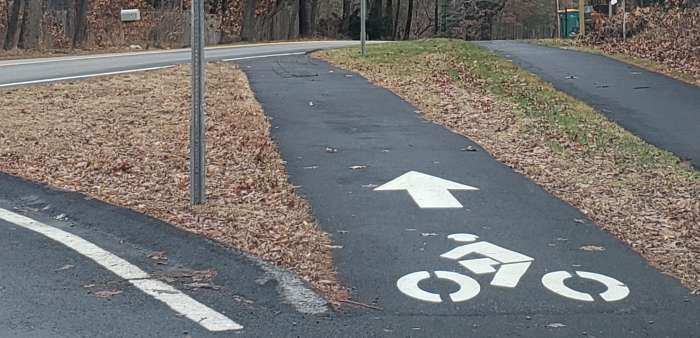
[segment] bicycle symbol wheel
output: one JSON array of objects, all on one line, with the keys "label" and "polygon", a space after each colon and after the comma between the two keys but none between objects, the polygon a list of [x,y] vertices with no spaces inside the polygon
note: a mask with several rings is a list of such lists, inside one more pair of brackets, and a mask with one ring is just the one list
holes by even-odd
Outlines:
[{"label": "bicycle symbol wheel", "polygon": [[[442,297],[438,294],[423,290],[419,285],[420,282],[431,278],[430,272],[424,271],[420,271],[407,274],[399,279],[396,284],[398,289],[403,293],[408,296],[415,299],[434,303],[438,303],[442,302]],[[453,302],[461,302],[466,301],[475,297],[479,294],[481,288],[478,282],[472,278],[458,273],[447,271],[435,271],[434,273],[437,278],[454,282],[459,286],[459,290],[448,295]]]}]

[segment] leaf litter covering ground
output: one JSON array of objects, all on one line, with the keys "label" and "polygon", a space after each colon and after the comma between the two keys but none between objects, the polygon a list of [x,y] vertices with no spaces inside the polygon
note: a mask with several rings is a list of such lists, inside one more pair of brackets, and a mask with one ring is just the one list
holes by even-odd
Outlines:
[{"label": "leaf litter covering ground", "polygon": [[337,284],[330,251],[330,241],[313,220],[307,202],[298,196],[288,182],[284,164],[269,134],[270,125],[249,87],[245,75],[234,65],[210,64],[207,69],[208,204],[190,209],[188,177],[189,68],[182,66],[160,71],[0,91],[0,116],[0,171],[57,187],[87,194],[110,203],[130,208],[233,246],[294,271],[334,303],[345,299],[347,292]]},{"label": "leaf litter covering ground", "polygon": [[623,15],[621,11],[611,18],[601,16],[595,20],[595,28],[581,39],[576,41],[577,45],[591,47],[610,54],[620,54],[654,62],[662,65],[662,72],[667,68],[669,73],[678,73],[700,86],[700,7],[683,8],[671,3],[683,1],[667,1],[666,6],[638,7],[628,13],[627,32],[628,38],[623,41]]},{"label": "leaf litter covering ground", "polygon": [[[467,43],[448,40],[429,40],[417,42],[372,46],[369,58],[361,59],[353,49],[324,52],[318,55],[340,66],[357,71],[372,81],[393,91],[420,109],[426,117],[470,138],[481,145],[497,159],[530,178],[551,193],[578,208],[598,224],[631,246],[661,271],[675,276],[696,293],[700,290],[700,175],[671,154],[647,144],[588,107],[490,52]],[[606,249],[592,244],[580,250],[601,251]]]}]

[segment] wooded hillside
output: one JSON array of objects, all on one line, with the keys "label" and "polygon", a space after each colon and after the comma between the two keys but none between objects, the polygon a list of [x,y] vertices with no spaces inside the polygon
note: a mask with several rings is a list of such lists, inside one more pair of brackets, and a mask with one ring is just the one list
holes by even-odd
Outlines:
[{"label": "wooded hillside", "polygon": [[[0,0],[0,45],[5,49],[23,48],[28,49],[101,48],[109,47],[137,45],[143,48],[188,47],[190,36],[190,0]],[[359,38],[359,0],[206,0],[208,44],[226,43],[243,40],[284,40],[311,37],[346,38]],[[471,39],[487,39],[491,37],[494,24],[507,8],[512,13],[533,13],[549,19],[554,16],[543,9],[544,0],[368,0],[368,34],[371,39],[404,39],[437,35]],[[141,10],[141,21],[121,22],[119,10],[134,8]],[[523,17],[515,15],[516,21]]]}]

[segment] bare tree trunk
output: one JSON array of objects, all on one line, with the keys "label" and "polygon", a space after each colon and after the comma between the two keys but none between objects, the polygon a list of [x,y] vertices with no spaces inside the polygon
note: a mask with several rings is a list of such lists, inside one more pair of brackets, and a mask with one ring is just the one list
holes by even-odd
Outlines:
[{"label": "bare tree trunk", "polygon": [[88,5],[87,0],[77,0],[75,10],[75,30],[73,40],[73,48],[83,47],[86,41],[87,37],[87,13]]},{"label": "bare tree trunk", "polygon": [[398,27],[400,15],[401,5],[401,0],[397,0],[397,4],[395,13],[393,31],[393,40],[399,40],[399,31]]},{"label": "bare tree trunk", "polygon": [[310,35],[314,35],[318,33],[318,13],[319,7],[318,0],[311,0],[310,19]]},{"label": "bare tree trunk", "polygon": [[299,34],[303,37],[308,37],[310,32],[310,18],[309,11],[308,0],[299,0]]},{"label": "bare tree trunk", "polygon": [[21,19],[21,23],[18,23],[20,29],[18,38],[17,39],[17,48],[24,49],[29,48],[25,44],[25,35],[28,35],[28,29],[29,31],[28,23],[29,9],[31,0],[24,0],[24,7],[22,13]]},{"label": "bare tree trunk", "polygon": [[241,38],[246,41],[253,42],[256,40],[256,12],[257,0],[245,0],[243,12],[243,22],[241,28]]},{"label": "bare tree trunk", "polygon": [[414,0],[408,0],[408,10],[406,24],[404,37],[404,40],[408,40],[410,37],[413,15],[413,8]]},{"label": "bare tree trunk", "polygon": [[40,47],[41,37],[42,32],[41,29],[42,7],[42,0],[25,0],[24,11],[23,11],[21,28],[17,45],[18,47],[23,49],[36,48]]},{"label": "bare tree trunk", "polygon": [[382,0],[372,0],[368,18],[368,33],[371,39],[378,39],[382,38],[385,34],[386,27],[383,18],[383,11],[384,9]]},{"label": "bare tree trunk", "polygon": [[394,36],[394,32],[393,13],[394,13],[393,6],[393,1],[391,0],[387,0],[386,3],[385,11],[384,12],[384,16],[386,20],[386,38],[390,39]]},{"label": "bare tree trunk", "polygon": [[351,14],[352,5],[351,7],[352,1],[350,0],[343,0],[342,5],[342,32],[345,34],[349,34],[350,30],[350,21],[352,13]]},{"label": "bare tree trunk", "polygon": [[436,35],[437,36],[439,32],[439,0],[435,0],[434,11],[434,35]]},{"label": "bare tree trunk", "polygon": [[7,29],[6,36],[3,48],[6,50],[10,50],[16,48],[17,34],[19,30],[20,20],[20,15],[23,11],[24,0],[14,0],[10,9],[9,10],[8,25]]}]

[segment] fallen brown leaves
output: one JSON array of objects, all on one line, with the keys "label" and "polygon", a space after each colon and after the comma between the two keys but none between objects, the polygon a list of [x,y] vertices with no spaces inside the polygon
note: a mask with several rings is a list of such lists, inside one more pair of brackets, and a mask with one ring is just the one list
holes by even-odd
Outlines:
[{"label": "fallen brown leaves", "polygon": [[656,62],[667,66],[676,72],[688,75],[700,85],[700,7],[690,8],[683,8],[672,6],[668,8],[656,7],[635,8],[628,16],[628,40],[622,41],[622,13],[609,18],[596,21],[596,28],[582,39],[582,43],[611,54],[618,53]]},{"label": "fallen brown leaves", "polygon": [[[476,141],[500,161],[522,173],[554,195],[580,209],[598,224],[631,246],[659,269],[677,277],[692,290],[700,288],[700,175],[674,161],[673,157],[645,143],[586,106],[563,94],[509,63],[461,42],[430,40],[423,42],[411,42],[401,54],[395,50],[399,45],[374,46],[373,57],[361,59],[351,49],[318,54],[335,64],[357,71],[372,81],[393,91],[420,109],[426,117]],[[567,132],[567,126],[556,123],[558,116],[565,120],[575,117],[587,125],[577,125],[571,128],[586,130],[587,142]],[[528,113],[522,103],[522,95],[534,96],[544,92],[540,98],[530,98],[541,106]],[[565,108],[550,115],[541,114],[541,110],[550,109],[553,103]],[[505,88],[489,91],[499,83],[505,80]],[[483,74],[492,74],[497,80],[489,79]],[[593,251],[605,248],[589,246]],[[391,55],[403,55],[392,60]]]},{"label": "fallen brown leaves", "polygon": [[111,203],[133,209],[228,244],[294,271],[336,304],[346,298],[346,291],[337,284],[327,237],[313,220],[307,202],[297,196],[288,181],[283,162],[269,134],[269,123],[252,94],[244,74],[235,65],[211,64],[207,69],[208,204],[193,208],[189,207],[188,154],[189,68],[184,66],[160,71],[1,91],[0,103],[3,121],[0,125],[0,170],[15,175],[61,188],[81,192]]}]

